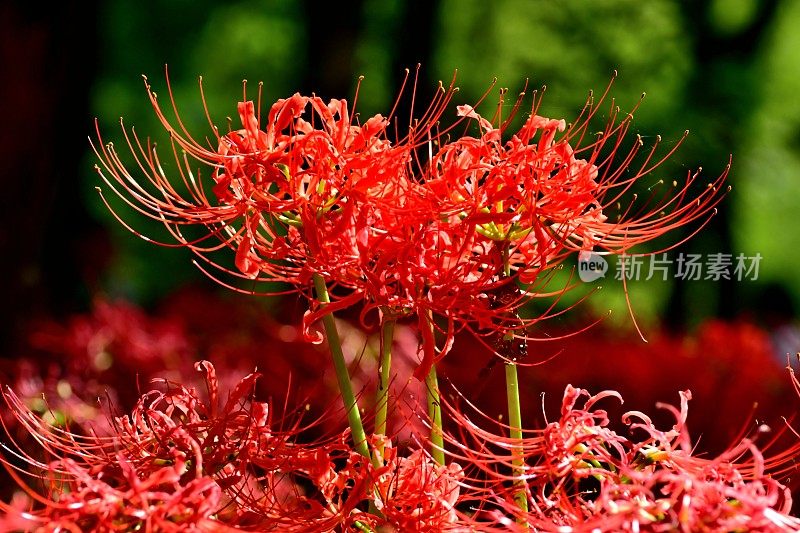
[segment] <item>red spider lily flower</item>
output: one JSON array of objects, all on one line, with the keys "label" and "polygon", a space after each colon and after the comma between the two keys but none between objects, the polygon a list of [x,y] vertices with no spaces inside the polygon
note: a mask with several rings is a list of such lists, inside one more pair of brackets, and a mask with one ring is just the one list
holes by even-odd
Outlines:
[{"label": "red spider lily flower", "polygon": [[454,462],[446,466],[435,464],[423,450],[415,450],[407,457],[394,457],[388,460],[387,470],[379,477],[374,486],[376,507],[386,519],[386,523],[397,531],[433,532],[442,531],[469,531],[460,521],[455,506],[459,499],[460,487],[459,483],[463,475],[461,467]]},{"label": "red spider lily flower", "polygon": [[568,128],[564,120],[550,119],[537,115],[541,100],[534,97],[529,119],[507,140],[503,139],[521,102],[521,95],[510,116],[497,126],[479,115],[472,106],[459,106],[458,115],[478,122],[480,137],[465,136],[443,145],[432,161],[425,184],[466,224],[471,224],[482,235],[507,247],[507,260],[512,271],[520,271],[523,282],[536,277],[544,265],[551,263],[567,251],[598,249],[620,254],[639,243],[651,241],[669,231],[708,218],[722,197],[721,186],[727,175],[727,169],[698,194],[691,196],[691,188],[700,173],[689,174],[682,186],[676,183],[659,198],[654,191],[645,205],[637,205],[635,200],[623,208],[623,196],[674,153],[680,142],[668,153],[654,162],[658,141],[651,148],[640,165],[633,167],[643,143],[639,136],[626,153],[622,148],[633,118],[633,111],[620,118],[613,102],[605,128],[584,146],[590,127],[610,89],[611,84],[597,102],[591,96],[579,116]]},{"label": "red spider lily flower", "polygon": [[[352,287],[364,275],[355,268],[371,261],[359,259],[372,235],[380,237],[380,225],[371,219],[383,217],[377,204],[394,207],[392,224],[396,224],[396,209],[405,209],[401,191],[408,186],[407,169],[418,136],[422,136],[439,117],[454,89],[442,91],[408,136],[390,143],[387,132],[390,118],[377,115],[359,125],[345,100],[333,100],[327,103],[316,97],[295,96],[274,103],[262,128],[260,112],[251,101],[242,101],[238,107],[242,128],[222,135],[209,116],[217,146],[216,150],[194,139],[182,124],[170,90],[170,101],[176,115],[174,123],[167,118],[147,81],[146,86],[152,104],[170,138],[178,173],[171,179],[164,172],[155,146],[122,128],[142,179],[137,179],[111,144],[100,143],[94,148],[103,166],[97,169],[105,183],[133,209],[164,224],[180,246],[185,246],[232,276],[305,285],[313,273],[323,274],[328,280]],[[234,249],[237,273],[217,265],[206,255],[226,247]],[[195,162],[211,170],[213,198],[208,196],[202,175],[192,173]],[[190,225],[206,226],[207,233],[196,240],[185,235],[183,228]],[[208,244],[209,237],[222,242]]]},{"label": "red spider lily flower", "polygon": [[[453,405],[447,406],[462,435],[448,443],[449,452],[462,463],[478,469],[483,476],[474,474],[462,483],[463,498],[494,500],[507,518],[499,521],[515,531],[524,529],[517,522],[521,520],[537,530],[565,532],[618,531],[748,531],[785,532],[798,530],[800,520],[791,515],[792,498],[789,490],[781,481],[797,468],[793,463],[798,444],[768,457],[747,437],[714,458],[693,456],[694,448],[686,429],[690,392],[680,392],[681,408],[663,405],[676,419],[669,430],[658,429],[647,415],[639,411],[626,413],[622,420],[630,427],[630,436],[623,436],[610,429],[607,413],[596,407],[597,402],[610,397],[622,400],[616,392],[608,391],[592,396],[586,391],[568,386],[564,394],[560,417],[541,430],[529,431],[521,443],[483,429]],[[504,449],[518,445],[526,457],[525,475],[528,493],[529,513],[521,514],[513,495],[510,459]],[[497,512],[487,508],[482,513],[487,520],[498,521]],[[507,426],[491,421],[504,432]]]},{"label": "red spider lily flower", "polygon": [[[398,287],[398,265],[412,236],[428,229],[434,210],[410,170],[414,151],[446,108],[455,87],[446,88],[442,87],[421,118],[413,123],[407,136],[391,142],[388,137],[389,118],[377,115],[358,125],[345,100],[325,102],[318,98],[297,95],[272,105],[265,128],[252,102],[244,101],[238,107],[243,128],[221,136],[211,122],[218,145],[215,151],[192,139],[178,117],[175,126],[167,119],[149,85],[148,94],[165,129],[169,132],[178,172],[172,182],[163,171],[156,148],[125,132],[125,137],[144,179],[137,181],[110,144],[94,149],[102,162],[101,177],[132,208],[165,225],[179,245],[189,248],[213,267],[236,279],[290,283],[293,289],[310,293],[315,275],[323,278],[329,286],[341,288],[332,294],[333,303],[310,311],[304,320],[306,340],[321,341],[308,327],[321,316],[365,300],[369,306],[404,312],[420,308],[412,303],[430,298],[416,287]],[[211,168],[215,201],[207,197],[201,176],[192,174],[190,158]],[[233,248],[235,271],[216,263],[207,255],[223,248]],[[184,226],[201,224],[208,230],[198,239],[187,237]],[[208,274],[230,288],[236,288],[200,266]],[[210,245],[209,237],[220,241]]]},{"label": "red spider lily flower", "polygon": [[[675,150],[656,160],[657,141],[639,166],[633,167],[642,144],[639,137],[627,152],[621,148],[634,116],[630,113],[621,118],[613,105],[606,127],[592,142],[584,142],[608,91],[596,102],[590,98],[577,120],[568,129],[565,121],[545,118],[537,114],[541,99],[534,98],[531,114],[519,130],[505,140],[513,116],[521,105],[522,97],[515,103],[512,116],[495,126],[469,106],[457,107],[459,121],[477,121],[481,136],[446,137],[453,128],[430,137],[428,162],[416,162],[414,186],[402,188],[406,205],[418,206],[406,213],[401,225],[369,208],[379,205],[386,211],[382,198],[370,197],[363,208],[376,216],[362,217],[363,225],[351,224],[352,241],[363,245],[364,253],[351,255],[361,264],[353,286],[362,292],[367,302],[387,309],[416,313],[422,332],[434,328],[432,316],[446,319],[445,346],[438,357],[447,352],[454,331],[464,327],[495,339],[496,351],[507,350],[509,360],[525,354],[524,342],[533,324],[561,311],[550,309],[536,317],[521,319],[517,311],[536,296],[559,296],[572,287],[546,292],[549,271],[575,251],[597,250],[604,253],[622,253],[636,245],[656,239],[671,230],[694,223],[701,227],[707,222],[724,193],[721,186],[727,175],[727,169],[712,183],[693,196],[691,190],[699,174],[690,174],[683,185],[652,196],[643,203],[635,200],[623,208],[624,198]],[[437,358],[432,344],[423,342],[423,359],[416,376],[424,375]],[[528,286],[522,291],[516,282]]]},{"label": "red spider lily flower", "polygon": [[[160,468],[141,477],[123,457],[118,457],[119,465],[130,484],[120,487],[69,459],[58,460],[47,467],[60,473],[53,480],[53,500],[47,509],[47,513],[21,512],[16,515],[17,523],[25,526],[25,530],[48,531],[94,531],[105,533],[143,529],[148,531],[179,532],[239,531],[219,523],[213,516],[220,507],[222,494],[218,484],[212,478],[198,478],[186,483],[181,482],[182,464]],[[9,514],[14,510],[6,509]]]},{"label": "red spider lily flower", "polygon": [[[438,254],[446,259],[437,263],[440,278],[453,273],[449,288],[464,295],[460,302],[448,301],[445,305],[446,313],[454,314],[460,305],[478,330],[498,331],[504,335],[526,336],[527,327],[542,316],[528,321],[519,318],[515,311],[535,296],[538,289],[516,290],[515,279],[524,284],[540,282],[547,271],[575,251],[595,250],[607,253],[623,253],[635,245],[654,240],[671,230],[697,222],[700,228],[707,222],[721,198],[728,169],[695,196],[690,191],[699,174],[690,174],[680,187],[677,182],[659,198],[654,191],[646,203],[634,201],[623,208],[624,199],[649,174],[675,152],[676,147],[654,162],[657,141],[638,168],[633,166],[643,141],[638,137],[626,153],[622,147],[633,117],[632,112],[619,119],[619,110],[612,107],[606,128],[585,144],[591,124],[609,90],[596,102],[590,97],[578,119],[567,128],[565,121],[546,118],[537,114],[541,99],[534,99],[530,115],[520,129],[504,140],[522,97],[516,101],[511,116],[495,126],[469,106],[459,106],[458,115],[477,122],[480,137],[465,136],[443,144],[424,173],[425,186],[440,201],[442,222]],[[500,302],[486,298],[511,283]],[[473,278],[484,289],[468,290]]]},{"label": "red spider lily flower", "polygon": [[[448,139],[453,127],[438,131],[434,128],[455,92],[452,84],[442,88],[406,136],[391,143],[388,132],[389,118],[377,115],[358,125],[344,100],[323,101],[315,97],[294,96],[273,104],[264,127],[252,101],[238,105],[243,128],[221,136],[209,118],[218,147],[214,150],[192,139],[178,118],[175,126],[166,118],[148,84],[151,101],[172,140],[179,176],[175,185],[165,176],[154,148],[125,133],[146,183],[138,183],[109,144],[96,150],[103,163],[102,178],[135,209],[165,224],[177,241],[234,278],[287,282],[309,292],[314,275],[345,292],[334,291],[334,302],[308,314],[306,326],[324,314],[360,302],[393,313],[417,313],[422,329],[430,329],[436,315],[447,320],[445,354],[456,329],[464,327],[504,339],[528,337],[529,326],[552,313],[522,321],[516,311],[534,296],[560,294],[569,289],[546,293],[547,271],[576,249],[621,252],[673,229],[706,218],[721,197],[720,186],[727,173],[695,197],[688,190],[697,177],[691,174],[685,184],[659,198],[653,197],[643,206],[616,207],[637,183],[673,152],[653,164],[655,145],[640,168],[631,170],[640,142],[623,155],[621,147],[633,115],[620,119],[613,109],[606,129],[593,141],[581,147],[600,106],[590,99],[577,121],[567,129],[564,121],[542,118],[537,112],[540,100],[535,99],[529,120],[507,141],[510,117],[496,127],[468,105],[457,108],[458,122],[477,121],[481,135]],[[190,172],[189,157],[211,167],[216,201],[210,201],[199,177]],[[216,264],[206,255],[226,246],[235,250],[236,272]],[[184,225],[204,224],[209,232],[195,241],[183,234]],[[418,376],[433,365],[436,351],[427,344]],[[417,155],[428,145],[427,161]],[[615,220],[607,219],[614,210],[621,211]],[[217,237],[222,243],[208,244],[209,237]],[[521,292],[516,281],[531,285]]]},{"label": "red spider lily flower", "polygon": [[[11,456],[2,461],[34,503],[21,518],[38,525],[55,524],[66,529],[113,531],[145,526],[159,531],[198,530],[225,530],[238,527],[298,531],[329,531],[351,519],[352,510],[366,497],[367,480],[371,476],[365,464],[350,457],[343,434],[323,442],[302,444],[294,442],[294,436],[305,429],[287,419],[276,420],[267,404],[249,400],[257,374],[246,376],[222,402],[213,365],[203,361],[196,366],[205,376],[208,400],[203,400],[198,392],[175,383],[165,383],[166,391],[153,390],[143,395],[129,416],[115,418],[113,435],[104,438],[91,433],[77,434],[48,424],[28,410],[11,390],[4,392],[4,399],[21,426],[34,436],[46,456],[57,458],[48,462],[36,459],[28,449],[6,447]],[[348,474],[334,469],[337,460],[348,457]],[[25,476],[31,476],[37,483],[26,482]],[[5,505],[4,510],[10,514],[14,509]],[[44,493],[33,487],[43,484]],[[23,470],[19,462],[31,465]]]}]

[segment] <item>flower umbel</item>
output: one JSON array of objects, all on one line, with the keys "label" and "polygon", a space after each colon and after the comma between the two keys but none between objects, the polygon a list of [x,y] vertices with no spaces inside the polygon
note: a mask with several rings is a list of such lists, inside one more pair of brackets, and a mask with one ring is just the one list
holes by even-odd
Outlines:
[{"label": "flower umbel", "polygon": [[[148,83],[149,98],[170,137],[179,175],[170,179],[164,172],[155,146],[126,131],[125,137],[145,178],[137,180],[111,145],[99,144],[97,151],[104,166],[98,170],[106,183],[136,210],[165,224],[179,245],[186,246],[221,273],[233,278],[283,282],[309,294],[316,274],[330,286],[332,303],[306,321],[357,303],[395,313],[440,317],[448,323],[445,333],[464,327],[485,335],[528,338],[531,325],[557,311],[521,320],[517,311],[535,297],[557,295],[567,289],[545,291],[549,271],[575,251],[590,250],[619,253],[695,221],[701,228],[721,198],[727,170],[695,195],[692,191],[697,172],[669,188],[659,182],[650,187],[650,197],[639,200],[635,190],[677,147],[657,158],[658,141],[644,156],[636,158],[643,144],[639,136],[623,150],[633,115],[621,113],[612,100],[605,128],[594,136],[589,134],[610,89],[598,99],[591,97],[573,124],[539,115],[541,100],[535,93],[527,120],[513,133],[512,120],[522,106],[524,93],[515,102],[512,113],[501,121],[502,96],[493,122],[482,117],[472,105],[457,106],[454,127],[439,127],[455,92],[453,83],[440,89],[428,108],[403,137],[389,133],[392,116],[375,115],[361,124],[345,100],[324,101],[296,94],[272,105],[264,123],[254,103],[246,99],[237,106],[242,128],[222,135],[209,117],[217,147],[213,148],[193,139],[179,119],[174,99],[169,99],[177,117],[170,122]],[[233,248],[235,269],[224,266],[208,256],[222,248]],[[192,173],[192,159],[210,174],[214,198],[207,196],[202,175]],[[476,125],[479,135],[451,137],[457,125]],[[191,239],[183,229],[188,225],[205,225],[206,234]],[[426,355],[420,377],[433,361]]]}]

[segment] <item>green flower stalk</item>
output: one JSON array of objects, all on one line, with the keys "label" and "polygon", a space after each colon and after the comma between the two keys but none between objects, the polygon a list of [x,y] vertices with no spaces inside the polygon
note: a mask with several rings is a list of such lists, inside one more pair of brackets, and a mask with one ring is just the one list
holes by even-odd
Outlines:
[{"label": "green flower stalk", "polygon": [[[426,396],[429,420],[431,425],[430,433],[431,449],[431,455],[436,462],[441,465],[445,465],[441,401],[435,363],[431,365],[425,377]],[[427,358],[432,358],[432,354],[435,350],[434,324],[432,316],[428,315],[419,317],[422,336],[422,346]]]},{"label": "green flower stalk", "polygon": [[[511,440],[521,443],[523,438],[517,366],[515,363],[505,363],[506,390],[509,420],[509,429]],[[528,513],[527,484],[524,478],[525,470],[525,461],[522,448],[515,444],[512,448],[512,457],[513,473],[516,478],[514,482],[515,487],[514,496],[515,501],[523,513]],[[521,517],[520,522],[526,522]]]},{"label": "green flower stalk", "polygon": [[[376,402],[375,431],[375,435],[386,435],[389,394],[389,387],[391,364],[391,355],[396,319],[384,317],[381,330],[381,342],[379,372],[379,385]],[[382,444],[378,444],[377,454],[382,458],[384,450]]]},{"label": "green flower stalk", "polygon": [[[348,422],[351,430],[353,442],[357,452],[366,457],[370,457],[366,436],[356,399],[352,387],[340,340],[333,315],[327,312],[322,319],[334,366],[340,392],[347,414]],[[318,274],[314,274],[314,283],[318,299],[322,307],[330,303],[330,299],[324,278]]]}]

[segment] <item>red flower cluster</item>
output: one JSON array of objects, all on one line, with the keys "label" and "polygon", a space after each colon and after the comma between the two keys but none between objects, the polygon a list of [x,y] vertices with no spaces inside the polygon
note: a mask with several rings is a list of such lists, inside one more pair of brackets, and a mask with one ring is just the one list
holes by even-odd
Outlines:
[{"label": "red flower cluster", "polygon": [[[750,531],[779,532],[799,530],[800,520],[790,515],[791,495],[775,476],[789,470],[798,446],[769,459],[747,438],[715,457],[697,457],[685,427],[690,394],[682,391],[680,408],[662,405],[675,418],[672,427],[662,431],[643,412],[631,411],[622,416],[632,436],[624,436],[609,428],[609,416],[596,404],[609,398],[623,401],[619,394],[609,391],[592,396],[586,391],[567,386],[558,418],[542,429],[529,432],[519,445],[526,458],[528,513],[519,511],[508,488],[509,457],[503,451],[513,440],[480,428],[458,409],[450,413],[463,432],[449,443],[454,461],[446,466],[435,464],[422,449],[396,449],[383,442],[385,465],[377,467],[347,447],[344,433],[305,443],[301,421],[251,397],[257,374],[247,375],[222,399],[213,365],[204,361],[195,366],[205,379],[205,393],[167,380],[143,395],[129,414],[115,418],[111,435],[104,437],[51,425],[30,411],[10,389],[2,394],[11,413],[36,440],[41,451],[7,444],[4,464],[22,489],[10,503],[0,503],[0,531],[294,531],[298,532],[331,531],[523,531],[522,523],[539,531]],[[379,513],[363,512],[369,502]]]},{"label": "red flower cluster", "polygon": [[[258,374],[250,374],[239,382],[222,402],[214,367],[204,360],[195,366],[205,377],[206,395],[175,382],[154,380],[160,387],[143,394],[129,415],[114,419],[112,434],[103,438],[91,432],[72,432],[50,425],[31,412],[11,389],[4,392],[4,400],[17,421],[41,446],[44,460],[29,446],[17,446],[3,462],[28,496],[19,496],[10,504],[1,504],[0,530],[87,531],[228,531],[232,530],[309,532],[356,529],[356,523],[393,527],[401,531],[440,531],[443,524],[455,523],[460,469],[454,463],[445,468],[434,464],[419,449],[407,458],[388,458],[385,466],[376,470],[370,462],[345,446],[346,435],[337,435],[312,443],[301,441],[310,428],[273,412],[270,405],[250,399]],[[369,499],[384,513],[382,518],[359,511],[355,505]],[[10,462],[14,458],[28,465]]]},{"label": "red flower cluster", "polygon": [[[629,437],[611,430],[608,412],[595,406],[601,400],[612,398],[622,402],[622,397],[612,390],[592,395],[585,390],[567,386],[563,398],[560,417],[541,430],[529,431],[522,442],[503,436],[506,428],[498,423],[499,433],[481,428],[460,410],[450,406],[449,415],[456,419],[461,435],[449,443],[461,463],[476,468],[479,473],[469,480],[483,496],[482,519],[520,532],[530,527],[537,531],[569,532],[622,531],[748,531],[779,532],[798,531],[800,521],[792,515],[792,497],[789,489],[776,478],[794,468],[791,463],[798,450],[797,443],[784,453],[767,458],[751,440],[743,439],[715,457],[696,456],[686,428],[690,392],[680,392],[681,409],[665,404],[657,405],[673,415],[675,422],[669,430],[660,430],[644,412],[630,411],[622,415]],[[521,512],[508,485],[510,460],[506,454],[495,452],[517,445],[526,458],[528,512]],[[496,507],[485,504],[493,499]]]},{"label": "red flower cluster", "polygon": [[[551,270],[574,252],[620,253],[690,222],[702,227],[721,198],[727,172],[696,192],[697,173],[670,187],[656,182],[640,200],[642,180],[668,156],[655,156],[659,143],[641,154],[642,140],[624,141],[633,119],[612,104],[602,131],[592,135],[609,89],[596,101],[591,97],[574,123],[543,117],[535,95],[528,114],[521,118],[522,94],[503,118],[505,91],[491,121],[478,114],[479,104],[457,106],[450,126],[443,125],[456,88],[442,85],[426,109],[401,135],[394,112],[361,120],[347,102],[298,95],[275,102],[262,121],[260,106],[244,97],[237,109],[242,128],[221,133],[208,116],[213,138],[200,143],[187,132],[170,91],[171,119],[145,80],[152,105],[170,137],[175,172],[169,178],[155,145],[123,129],[134,162],[128,165],[111,144],[97,144],[101,178],[131,208],[164,225],[177,243],[198,255],[200,268],[226,286],[257,295],[296,290],[312,302],[304,318],[304,338],[318,340],[310,325],[322,318],[350,431],[342,431],[335,404],[318,417],[309,404],[289,411],[290,386],[283,414],[255,398],[257,374],[248,375],[222,400],[215,368],[205,360],[197,364],[206,392],[166,378],[140,397],[128,415],[110,418],[106,435],[64,419],[52,426],[9,389],[3,393],[14,423],[5,427],[11,439],[4,465],[25,492],[2,506],[1,526],[7,529],[145,531],[483,531],[798,530],[800,522],[789,515],[791,494],[780,482],[798,445],[767,459],[750,440],[739,438],[717,458],[696,457],[685,426],[690,392],[681,393],[681,409],[665,406],[676,422],[668,431],[636,409],[620,417],[629,437],[612,429],[610,415],[595,405],[618,392],[590,393],[567,385],[559,419],[531,431],[522,424],[517,364],[505,365],[509,425],[478,412],[471,418],[440,390],[433,368],[461,330],[491,337],[493,351],[510,360],[522,355],[533,324],[554,312],[523,318],[521,308],[536,296],[559,295],[571,286],[548,292]],[[360,374],[351,371],[332,312],[359,303],[364,313],[378,310],[381,325],[378,364]],[[392,344],[408,343],[409,329],[394,323],[406,315],[418,319],[422,359],[413,374],[425,381],[411,386],[400,375],[408,370],[408,353],[391,375]],[[373,421],[360,406],[372,386],[353,392],[352,374],[362,383],[379,375]],[[160,341],[152,349],[134,350],[144,366],[158,365]],[[123,347],[146,339],[111,329]],[[428,417],[422,416],[415,394],[426,397]],[[232,253],[229,263],[216,261],[219,250]],[[446,339],[437,354],[437,332]],[[286,368],[266,365],[272,375]],[[254,283],[269,282],[262,294]]]},{"label": "red flower cluster", "polygon": [[[115,419],[110,437],[73,433],[48,425],[28,410],[11,390],[5,392],[5,401],[28,432],[34,435],[52,461],[43,463],[21,449],[16,456],[43,470],[44,499],[20,477],[19,481],[39,507],[21,514],[8,507],[9,520],[27,524],[25,529],[84,531],[128,531],[140,528],[157,531],[225,531],[228,524],[264,530],[277,527],[289,531],[327,531],[343,521],[354,505],[346,503],[349,496],[360,499],[363,495],[333,470],[333,459],[350,456],[340,438],[316,445],[294,443],[300,422],[275,417],[267,404],[248,400],[258,375],[254,373],[241,380],[222,403],[214,367],[203,361],[196,368],[205,375],[207,401],[196,390],[165,380],[164,389],[146,392],[129,415]],[[356,454],[348,463],[355,473],[361,461]],[[316,488],[311,492],[301,487],[307,483]]]},{"label": "red flower cluster", "polygon": [[[166,117],[153,90],[146,84],[152,104],[171,138],[179,179],[167,178],[155,147],[126,132],[126,138],[145,181],[135,178],[111,144],[95,149],[104,166],[97,168],[104,181],[134,209],[165,224],[177,241],[233,278],[283,282],[309,294],[316,276],[332,288],[335,302],[307,316],[307,323],[337,309],[360,302],[389,314],[416,314],[427,330],[434,316],[444,317],[448,337],[463,326],[483,334],[528,337],[528,326],[547,315],[521,320],[516,310],[543,291],[544,273],[576,250],[621,252],[696,220],[703,224],[718,201],[727,171],[694,196],[690,190],[697,174],[645,202],[625,200],[647,174],[669,155],[653,163],[658,142],[637,169],[631,168],[642,144],[640,137],[623,153],[624,139],[633,117],[613,109],[605,129],[584,144],[606,94],[596,102],[591,98],[573,125],[538,115],[540,100],[534,98],[529,117],[517,131],[512,131],[513,118],[523,102],[520,96],[510,117],[492,122],[480,116],[472,106],[458,106],[456,125],[442,129],[439,124],[456,90],[444,86],[404,137],[390,133],[390,117],[377,115],[361,123],[345,101],[295,95],[272,105],[264,124],[252,100],[239,103],[241,129],[221,135],[209,117],[217,146],[215,150],[191,138],[176,113],[175,124]],[[234,249],[236,271],[220,265],[207,255],[225,247]],[[211,168],[213,199],[209,197],[190,157]],[[449,138],[456,126],[477,124],[479,135]],[[187,237],[184,226],[200,224],[209,230],[199,237]],[[426,349],[420,376],[433,364],[433,349]]]}]

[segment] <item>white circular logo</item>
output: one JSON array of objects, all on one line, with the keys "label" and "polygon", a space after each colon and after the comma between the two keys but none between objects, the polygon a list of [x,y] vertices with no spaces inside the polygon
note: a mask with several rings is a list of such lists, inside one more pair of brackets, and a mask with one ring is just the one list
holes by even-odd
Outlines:
[{"label": "white circular logo", "polygon": [[580,251],[578,257],[578,273],[581,280],[588,283],[604,277],[608,269],[608,263],[602,256],[595,252],[591,251]]}]

